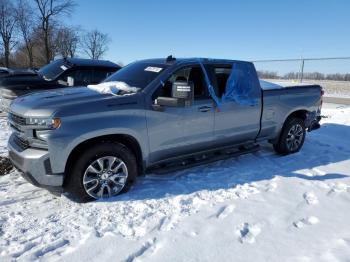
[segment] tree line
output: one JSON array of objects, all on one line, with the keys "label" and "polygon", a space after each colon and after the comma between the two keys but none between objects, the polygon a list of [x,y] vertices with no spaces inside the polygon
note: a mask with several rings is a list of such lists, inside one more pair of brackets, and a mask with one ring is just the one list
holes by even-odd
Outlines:
[{"label": "tree line", "polygon": [[108,49],[110,39],[108,35],[96,29],[91,31],[85,31],[79,26],[65,25],[62,21],[74,12],[76,5],[75,0],[0,0],[0,66],[19,68],[38,68],[49,63],[56,58],[65,58],[81,56],[86,56],[92,59],[101,59]]},{"label": "tree line", "polygon": [[[350,81],[350,73],[340,74],[341,73],[330,74],[326,74],[318,72],[304,72],[303,75],[303,79],[318,80],[323,80],[344,81]],[[290,72],[283,75],[279,75],[277,72],[271,71],[258,71],[259,78],[270,79],[300,79],[300,73],[298,72]]]}]

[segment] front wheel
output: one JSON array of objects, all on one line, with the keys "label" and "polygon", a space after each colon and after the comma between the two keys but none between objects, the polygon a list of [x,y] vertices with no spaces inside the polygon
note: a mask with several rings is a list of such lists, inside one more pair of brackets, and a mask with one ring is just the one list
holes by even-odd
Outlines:
[{"label": "front wheel", "polygon": [[273,145],[274,148],[277,153],[284,155],[295,153],[299,151],[303,145],[305,139],[306,131],[305,125],[303,120],[299,118],[291,118],[286,121],[286,122],[283,128],[279,139],[277,143]]},{"label": "front wheel", "polygon": [[135,157],[129,149],[122,144],[110,142],[111,143],[104,142],[89,149],[85,152],[83,152],[72,169],[69,173],[65,184],[65,188],[69,195],[79,202],[85,202],[102,198],[110,198],[127,191],[137,175],[137,165]]}]

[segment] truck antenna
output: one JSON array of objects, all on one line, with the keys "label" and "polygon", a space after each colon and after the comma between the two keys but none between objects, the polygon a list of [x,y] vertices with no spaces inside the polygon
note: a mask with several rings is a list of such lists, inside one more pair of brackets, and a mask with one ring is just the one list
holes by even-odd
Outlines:
[{"label": "truck antenna", "polygon": [[166,58],[166,62],[168,63],[176,61],[176,58],[171,55],[170,55]]}]

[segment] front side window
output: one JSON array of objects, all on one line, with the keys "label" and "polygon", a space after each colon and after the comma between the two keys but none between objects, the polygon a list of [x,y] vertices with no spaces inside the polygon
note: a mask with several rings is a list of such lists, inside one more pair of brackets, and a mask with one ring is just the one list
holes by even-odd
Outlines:
[{"label": "front side window", "polygon": [[172,97],[172,86],[175,81],[179,81],[192,82],[194,87],[194,100],[205,99],[209,98],[208,94],[207,87],[202,69],[198,66],[193,67],[189,67],[183,68],[179,70],[172,74],[164,84],[164,85],[160,86],[153,95],[152,99],[154,100],[158,97]]}]

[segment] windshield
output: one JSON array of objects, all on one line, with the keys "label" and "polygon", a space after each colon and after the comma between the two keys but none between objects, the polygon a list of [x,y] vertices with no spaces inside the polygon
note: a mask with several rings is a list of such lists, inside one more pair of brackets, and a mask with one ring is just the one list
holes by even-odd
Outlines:
[{"label": "windshield", "polygon": [[56,60],[47,65],[42,67],[38,72],[45,80],[54,80],[65,71],[71,67],[66,60]]},{"label": "windshield", "polygon": [[147,63],[143,62],[137,62],[130,64],[123,68],[118,71],[103,81],[106,82],[123,82],[132,87],[138,88],[139,89],[143,89],[157,77],[167,66],[163,64]]}]

